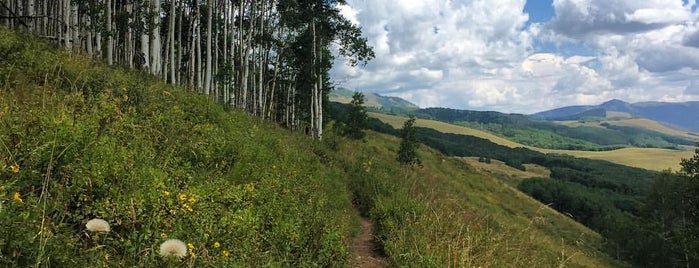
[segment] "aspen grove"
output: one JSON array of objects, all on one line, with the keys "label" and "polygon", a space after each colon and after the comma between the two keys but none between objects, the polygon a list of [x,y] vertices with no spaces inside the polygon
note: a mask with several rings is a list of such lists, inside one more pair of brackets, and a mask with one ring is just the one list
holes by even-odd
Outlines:
[{"label": "aspen grove", "polygon": [[275,121],[291,129],[304,129],[311,135],[320,139],[323,133],[323,109],[328,92],[332,86],[328,74],[336,53],[346,58],[350,65],[365,64],[375,56],[372,49],[361,35],[361,29],[339,13],[339,6],[346,4],[343,0],[25,0],[0,0],[0,23],[12,28],[30,31],[73,53],[82,53],[107,63],[146,71],[175,86],[182,86],[206,95],[229,108],[241,109],[263,118]]}]

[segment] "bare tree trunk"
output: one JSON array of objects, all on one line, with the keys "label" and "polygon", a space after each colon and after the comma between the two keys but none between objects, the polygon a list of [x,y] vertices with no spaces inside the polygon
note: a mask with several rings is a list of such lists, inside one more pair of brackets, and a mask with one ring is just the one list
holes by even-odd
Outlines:
[{"label": "bare tree trunk", "polygon": [[69,2],[70,10],[70,27],[72,31],[72,46],[75,51],[78,51],[82,49],[82,43],[80,40],[80,27],[78,19],[78,8],[77,4],[73,4]]},{"label": "bare tree trunk", "polygon": [[139,13],[142,25],[144,26],[144,29],[141,29],[140,44],[141,51],[139,57],[139,67],[145,70],[150,70],[150,42],[149,32],[147,26],[149,22],[147,13],[148,15],[150,9],[149,5],[141,1],[139,5]]},{"label": "bare tree trunk", "polygon": [[132,69],[134,68],[135,41],[133,35],[133,28],[130,26],[133,24],[134,16],[134,12],[133,3],[129,1],[126,5],[126,11],[128,18],[127,20],[128,24],[126,31],[125,44],[125,59],[128,67]]},{"label": "bare tree trunk", "polygon": [[176,10],[176,0],[171,0],[170,11],[169,34],[168,33],[169,39],[169,47],[170,76],[170,82],[172,85],[176,85],[175,65],[175,17],[177,13]]},{"label": "bare tree trunk", "polygon": [[203,83],[202,74],[203,70],[202,65],[202,58],[201,51],[202,47],[201,42],[201,25],[200,20],[198,15],[197,17],[197,25],[196,32],[197,30],[196,53],[196,57],[197,63],[196,67],[197,83],[197,90],[198,92],[202,92],[203,88]]},{"label": "bare tree trunk", "polygon": [[106,0],[106,19],[107,35],[108,33],[107,40],[107,61],[109,65],[113,65],[113,55],[114,41],[112,27],[112,4],[111,0]]},{"label": "bare tree trunk", "polygon": [[152,17],[151,19],[153,27],[151,35],[151,62],[150,60],[151,68],[151,73],[155,75],[159,75],[161,70],[161,48],[160,25],[160,4],[159,0],[151,0]]},{"label": "bare tree trunk", "polygon": [[88,12],[88,13],[85,17],[87,32],[86,42],[86,46],[87,54],[92,58],[94,54],[93,47],[93,31],[92,20],[92,16],[91,12]]},{"label": "bare tree trunk", "polygon": [[213,5],[212,0],[207,0],[207,29],[206,52],[206,58],[204,94],[208,95],[211,93],[212,73],[212,67],[211,63],[212,59],[212,29],[213,19],[212,21]]},{"label": "bare tree trunk", "polygon": [[70,20],[70,13],[71,15],[70,8],[70,0],[63,0],[63,8],[62,10],[63,14],[62,18],[63,24],[63,26],[65,30],[64,35],[64,39],[66,50],[72,50],[72,32]]}]

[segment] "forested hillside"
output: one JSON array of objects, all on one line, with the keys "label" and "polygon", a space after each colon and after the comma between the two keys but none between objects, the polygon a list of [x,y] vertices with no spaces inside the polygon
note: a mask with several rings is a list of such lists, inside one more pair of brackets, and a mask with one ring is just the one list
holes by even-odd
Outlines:
[{"label": "forested hillside", "polygon": [[323,133],[323,106],[331,87],[328,76],[334,57],[331,51],[335,51],[353,65],[366,63],[374,55],[358,27],[339,14],[339,6],[345,1],[280,1],[276,0],[256,1],[235,1],[213,0],[200,1],[118,0],[8,0],[0,9],[0,23],[15,29],[34,33],[74,54],[85,54],[90,58],[101,60],[109,64],[147,71],[172,85],[182,86],[205,95],[209,98],[230,107],[245,110],[259,117],[273,120],[292,129],[305,128],[319,138]]}]

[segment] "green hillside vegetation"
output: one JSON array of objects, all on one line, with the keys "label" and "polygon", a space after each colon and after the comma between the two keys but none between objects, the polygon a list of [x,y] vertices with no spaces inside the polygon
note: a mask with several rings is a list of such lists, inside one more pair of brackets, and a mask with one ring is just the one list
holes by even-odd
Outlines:
[{"label": "green hillside vegetation", "polygon": [[534,164],[524,164],[524,170],[517,169],[509,166],[503,162],[498,160],[486,159],[490,161],[487,162],[478,157],[462,157],[461,159],[477,171],[486,175],[502,178],[506,180],[513,179],[517,180],[531,178],[550,178],[551,172],[548,168]]},{"label": "green hillside vegetation", "polygon": [[[349,241],[357,229],[357,211],[375,221],[377,238],[391,265],[423,267],[543,267],[564,266],[607,267],[623,265],[602,254],[603,242],[601,236],[499,181],[479,174],[461,160],[449,158],[422,145],[420,151],[423,167],[403,167],[394,160],[399,142],[396,137],[370,132],[364,141],[353,141],[335,135],[331,125],[322,143],[237,111],[227,111],[208,98],[159,82],[149,75],[107,66],[57,50],[29,36],[0,29],[0,179],[0,265],[8,267],[44,266],[63,267],[157,267],[168,266],[193,267],[346,267]],[[183,259],[159,257],[160,245],[168,239],[179,239],[188,245]],[[111,225],[108,232],[86,230],[87,221],[98,217]]]},{"label": "green hillside vegetation", "polygon": [[[688,158],[692,156],[693,152],[689,150],[682,150],[655,148],[623,148],[615,150],[603,151],[558,150],[546,149],[524,145],[482,130],[456,125],[434,120],[418,119],[416,122],[418,126],[437,130],[444,133],[448,133],[473,136],[486,139],[496,144],[512,148],[524,147],[536,151],[544,153],[551,153],[600,160],[604,160],[624,165],[658,171],[669,169],[678,170],[680,169],[679,161],[684,158]],[[388,124],[394,128],[399,128],[406,119],[405,117],[399,116],[376,113],[368,113],[371,117],[376,118]]]},{"label": "green hillside vegetation", "polygon": [[[428,108],[417,110],[416,115],[421,118],[432,119],[487,131],[519,143],[545,149],[588,150],[596,151],[605,150],[611,150],[629,146],[634,147],[659,148],[676,148],[680,145],[694,145],[696,140],[680,136],[670,135],[649,129],[635,127],[604,124],[599,127],[578,126],[572,127],[552,122],[534,119],[528,116],[517,114],[504,114],[496,112],[488,112],[457,110],[444,108]],[[602,110],[599,116],[604,117],[607,113]]]},{"label": "green hillside vegetation", "polygon": [[[511,176],[497,176],[543,203],[601,233],[605,237],[607,253],[643,266],[654,266],[663,265],[675,267],[685,267],[698,260],[697,245],[686,238],[697,236],[696,221],[688,218],[696,218],[696,206],[690,205],[696,200],[697,186],[696,179],[699,175],[699,149],[690,159],[681,161],[682,171],[676,174],[668,172],[658,173],[603,161],[578,158],[557,154],[545,154],[525,148],[512,148],[494,143],[486,139],[467,135],[440,132],[430,128],[417,127],[417,134],[420,141],[448,155],[463,157],[476,157],[486,163],[499,159],[511,167],[526,171],[528,163],[546,167],[550,172],[550,178],[540,178],[518,179]],[[373,129],[397,136],[397,131],[392,126],[373,118],[370,123]]]}]

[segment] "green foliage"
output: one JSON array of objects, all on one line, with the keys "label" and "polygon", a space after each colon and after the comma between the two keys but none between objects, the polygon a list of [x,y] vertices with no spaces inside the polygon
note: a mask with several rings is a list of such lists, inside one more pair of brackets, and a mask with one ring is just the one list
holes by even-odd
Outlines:
[{"label": "green foliage", "polygon": [[[0,177],[0,267],[44,266],[75,267],[113,266],[120,267],[143,266],[153,267],[172,266],[248,267],[269,266],[343,266],[347,261],[347,247],[351,231],[352,208],[345,173],[341,168],[326,165],[315,149],[307,147],[308,138],[285,131],[240,112],[229,112],[206,98],[158,82],[144,74],[109,68],[47,48],[31,37],[17,38],[14,33],[0,29],[0,50],[11,51],[0,63]],[[183,260],[164,260],[158,253],[160,244],[168,238],[176,238],[193,245]],[[92,233],[86,229],[85,223],[94,217],[106,220],[111,226],[110,233]]]},{"label": "green foliage", "polygon": [[364,101],[364,95],[359,92],[355,92],[350,103],[350,109],[347,115],[348,119],[345,132],[345,135],[353,139],[363,139],[367,134],[363,131],[366,127],[367,123],[367,114],[365,108],[363,107]]},{"label": "green foliage", "polygon": [[401,163],[408,165],[418,164],[419,166],[421,163],[421,159],[417,153],[417,149],[419,145],[416,133],[415,122],[415,117],[410,117],[404,124],[401,133],[401,140],[400,147],[398,151],[397,161]]}]

